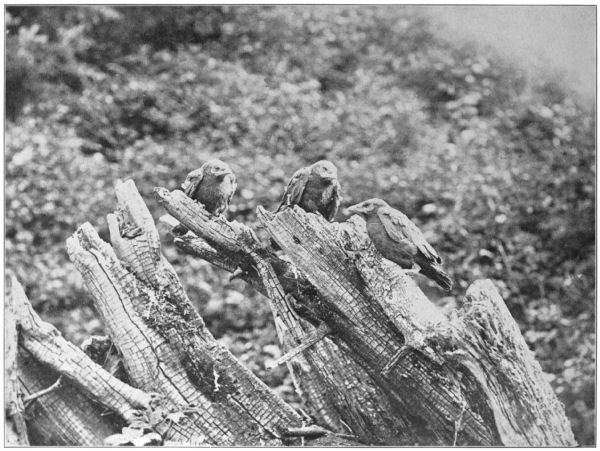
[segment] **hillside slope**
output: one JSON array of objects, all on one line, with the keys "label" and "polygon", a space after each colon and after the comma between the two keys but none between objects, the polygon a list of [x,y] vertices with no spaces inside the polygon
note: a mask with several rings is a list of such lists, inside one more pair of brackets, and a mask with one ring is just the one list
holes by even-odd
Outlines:
[{"label": "hillside slope", "polygon": [[[89,307],[89,298],[66,255],[63,242],[83,221],[91,221],[107,239],[106,215],[114,206],[112,189],[115,179],[133,178],[156,218],[164,213],[152,199],[153,186],[176,187],[190,171],[212,156],[226,160],[238,175],[239,186],[229,216],[253,225],[256,206],[274,207],[290,175],[299,167],[324,157],[337,164],[344,195],[343,207],[377,195],[413,218],[444,257],[445,265],[457,282],[452,296],[439,299],[442,293],[423,279],[423,289],[441,304],[453,305],[471,281],[485,276],[494,280],[566,408],[580,445],[594,443],[595,137],[594,113],[580,106],[575,97],[552,73],[532,78],[488,49],[448,42],[437,36],[424,17],[398,7],[239,7],[135,7],[120,9],[106,7],[10,8],[7,50],[6,209],[6,261],[26,287],[29,298],[75,342],[102,329]],[[285,370],[266,372],[264,363],[279,356],[269,310],[259,295],[208,265],[177,254],[165,236],[165,251],[213,332],[255,372],[289,399],[297,401]]]}]

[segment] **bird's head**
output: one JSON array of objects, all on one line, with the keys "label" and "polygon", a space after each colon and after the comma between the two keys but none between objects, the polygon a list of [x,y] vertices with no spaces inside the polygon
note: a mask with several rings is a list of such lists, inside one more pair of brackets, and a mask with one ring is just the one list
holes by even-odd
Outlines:
[{"label": "bird's head", "polygon": [[357,214],[362,216],[367,217],[373,214],[377,213],[378,209],[382,207],[390,207],[385,201],[377,198],[373,198],[354,205],[349,207],[348,207],[346,211],[351,214]]},{"label": "bird's head", "polygon": [[326,179],[333,180],[337,179],[337,168],[329,161],[325,160],[321,160],[311,165],[311,172],[321,178]]},{"label": "bird's head", "polygon": [[212,176],[217,178],[221,178],[228,174],[234,174],[228,164],[218,159],[213,159],[205,162],[205,171]]}]

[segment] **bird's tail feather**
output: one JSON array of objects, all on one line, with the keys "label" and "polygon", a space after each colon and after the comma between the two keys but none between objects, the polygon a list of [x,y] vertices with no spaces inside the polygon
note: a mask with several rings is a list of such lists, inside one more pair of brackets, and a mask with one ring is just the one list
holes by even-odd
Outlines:
[{"label": "bird's tail feather", "polygon": [[437,265],[425,265],[421,268],[420,272],[434,281],[444,289],[449,292],[452,289],[453,283],[452,279]]}]

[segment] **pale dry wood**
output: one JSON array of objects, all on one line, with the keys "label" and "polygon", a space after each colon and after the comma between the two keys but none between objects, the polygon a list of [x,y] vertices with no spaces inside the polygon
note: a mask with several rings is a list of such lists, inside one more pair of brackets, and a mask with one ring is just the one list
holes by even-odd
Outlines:
[{"label": "pale dry wood", "polygon": [[[341,429],[340,425],[348,429],[363,442],[373,444],[405,444],[413,442],[410,432],[398,417],[394,416],[388,400],[356,363],[349,358],[347,352],[337,347],[328,337],[320,339],[300,354],[295,354],[289,366],[302,395],[304,389],[310,405],[323,421]],[[272,267],[254,253],[250,253],[253,257],[267,293],[273,313],[279,338],[284,350],[291,350],[303,345],[314,336],[322,336],[323,326],[317,328],[299,318],[292,308],[280,284]]]},{"label": "pale dry wood", "polygon": [[49,323],[43,322],[31,306],[20,284],[13,282],[12,295],[17,311],[17,323],[20,328],[20,344],[39,362],[49,367],[76,385],[96,400],[125,419],[130,420],[138,416],[140,410],[148,409],[152,397],[144,392],[128,385],[112,376],[95,363],[79,348],[64,339],[58,331]]},{"label": "pale dry wood", "polygon": [[[330,326],[339,346],[348,348],[354,357],[395,402],[397,415],[402,418],[421,444],[452,444],[454,433],[454,421],[460,417],[464,417],[464,431],[472,444],[493,444],[493,433],[485,423],[478,412],[463,412],[464,397],[457,382],[448,378],[440,384],[440,379],[431,366],[430,359],[417,350],[412,351],[394,367],[388,368],[388,364],[406,343],[406,339],[379,302],[369,296],[369,291],[351,256],[342,248],[342,240],[335,227],[315,215],[310,215],[297,208],[291,208],[274,215],[259,209],[259,217],[272,237],[298,268],[311,282],[321,295],[320,301],[309,307]],[[378,263],[363,257],[365,264],[373,266]]]},{"label": "pale dry wood", "polygon": [[[296,374],[303,374],[314,400],[321,403],[323,418],[335,425],[349,414],[352,432],[366,443],[401,444],[574,446],[575,442],[564,412],[494,286],[488,281],[476,282],[468,291],[462,308],[447,318],[437,311],[412,280],[370,246],[361,221],[354,219],[344,224],[332,224],[294,207],[275,215],[259,209],[259,217],[269,233],[287,255],[287,262],[261,247],[249,227],[208,216],[193,200],[159,188],[155,193],[168,210],[205,241],[193,243],[207,259],[231,271],[241,267],[241,276],[268,295],[284,350],[296,347],[315,331],[314,324],[325,323],[332,333],[292,359]],[[35,362],[62,376],[74,387],[132,422],[147,414],[154,429],[168,442],[194,444],[294,444],[312,437],[306,444],[349,446],[358,442],[303,424],[302,419],[214,340],[191,305],[171,265],[160,255],[160,245],[154,223],[132,181],[117,184],[118,212],[108,217],[113,247],[103,242],[89,224],[84,224],[68,242],[68,250],[94,296],[115,345],[120,349],[130,379],[148,392],[135,389],[113,377],[38,318],[21,291],[13,289],[22,346]],[[34,399],[35,405],[65,388],[61,386]],[[379,440],[370,439],[367,430],[378,430]],[[55,379],[28,393],[39,392],[52,384]],[[155,387],[161,395],[150,394],[147,387]],[[189,234],[179,240],[190,245]],[[401,426],[388,436],[386,431]]]},{"label": "pale dry wood", "polygon": [[469,287],[462,307],[452,317],[451,324],[448,329],[440,331],[436,339],[431,341],[441,346],[440,353],[452,365],[467,368],[476,379],[484,391],[486,400],[493,412],[495,423],[503,444],[507,446],[575,446],[576,442],[562,404],[558,400],[534,355],[528,347],[516,323],[491,280],[478,280]]},{"label": "pale dry wood", "polygon": [[[117,183],[116,189],[119,206],[116,214],[108,217],[113,247],[101,240],[89,224],[82,225],[76,234],[68,240],[68,251],[91,291],[113,341],[120,351],[130,378],[140,387],[163,394],[173,409],[195,406],[185,410],[194,427],[178,438],[171,436],[168,440],[197,442],[199,434],[207,444],[234,445],[282,444],[289,441],[286,435],[287,427],[301,427],[302,418],[232,356],[230,352],[216,342],[189,301],[171,265],[161,256],[158,235],[150,215],[133,182]],[[170,424],[171,429],[182,428],[177,424]]]},{"label": "pale dry wood", "polygon": [[[451,340],[452,334],[442,334],[451,327],[449,321],[438,312],[410,279],[384,261],[372,246],[357,254],[358,242],[368,242],[367,238],[359,239],[361,224],[356,222],[343,225],[329,224],[321,218],[295,208],[273,215],[259,208],[259,216],[270,235],[319,292],[321,300],[306,307],[332,328],[332,336],[338,345],[349,350],[394,401],[398,415],[402,416],[421,444],[497,445],[534,442],[538,445],[574,444],[563,409],[552,415],[544,408],[540,397],[534,394],[538,390],[557,402],[555,396],[530,365],[523,361],[519,363],[524,372],[510,385],[503,382],[507,375],[497,361],[478,373],[467,365],[450,364],[449,356],[439,350],[442,343],[451,348],[453,344],[460,348],[468,343],[457,344]],[[536,434],[533,439],[523,428],[513,427],[509,434],[499,413],[499,403],[490,392],[490,386],[495,386],[503,395],[502,408],[510,412],[502,414],[512,419],[523,417],[526,409],[534,416],[541,411],[545,412],[543,419],[537,419],[541,429],[561,429],[557,434]],[[508,393],[528,394],[527,407],[519,411],[508,398]],[[523,340],[517,330],[504,330],[503,341]],[[474,355],[480,354],[479,359],[486,355],[485,346],[481,346]],[[486,384],[480,375],[485,374]]]},{"label": "pale dry wood", "polygon": [[[111,413],[99,403],[94,402],[87,396],[74,384],[63,378],[59,387],[38,397],[27,404],[26,413],[28,420],[28,430],[32,445],[47,446],[102,446],[105,438],[114,433],[125,424],[123,420]],[[23,370],[19,379],[23,392],[29,394],[38,394],[45,389],[51,386],[60,378],[60,374],[45,365],[41,364],[24,348],[19,349],[19,365]]]},{"label": "pale dry wood", "polygon": [[[106,380],[110,385],[110,377],[106,374],[94,374],[94,368],[79,349],[67,343],[51,325],[42,322],[32,308],[21,285],[13,276],[7,282],[7,306],[11,306],[12,315],[5,318],[5,328],[15,330],[18,323],[21,336],[17,357],[18,379],[19,389],[24,397],[28,436],[32,445],[93,446],[103,445],[103,439],[113,432],[123,420],[112,414],[106,415],[107,409],[102,404],[92,401],[91,396],[83,387],[92,386]],[[123,405],[118,410],[128,416],[135,409],[119,400],[119,394],[104,393],[96,399],[108,406]],[[65,374],[83,374],[88,379],[82,382],[79,377],[77,382],[62,376],[59,370],[66,370]],[[73,362],[82,362],[82,367],[79,371],[72,368]],[[48,341],[41,353],[38,342]],[[61,380],[60,387],[55,383]],[[62,353],[72,356],[60,355]]]},{"label": "pale dry wood", "polygon": [[[179,219],[187,215],[182,221],[192,232],[176,237],[174,241],[178,248],[230,272],[242,267],[240,277],[267,296],[274,316],[279,339],[285,353],[299,345],[314,332],[315,326],[300,318],[290,304],[291,300],[301,311],[303,299],[314,296],[316,292],[301,273],[288,261],[281,259],[259,245],[244,226],[227,224],[222,218],[212,218],[202,211],[202,206],[177,192],[169,192],[163,189],[155,189],[156,196],[168,211]],[[395,415],[387,398],[360,366],[349,357],[347,351],[339,348],[329,339],[325,338],[302,354],[295,357],[289,366],[297,389],[307,404],[308,409],[320,424],[340,432],[352,432],[361,442],[376,444],[411,444],[415,441],[402,419]],[[174,218],[167,216],[160,219],[163,224],[171,228],[179,224]],[[294,301],[293,296],[297,296],[300,301]]]},{"label": "pale dry wood", "polygon": [[5,374],[5,446],[28,446],[29,442],[24,414],[24,408],[21,396],[21,388],[18,381],[19,373],[19,368],[17,363],[18,347],[18,338],[17,323],[16,319],[17,311],[16,299],[12,294],[14,284],[18,283],[13,274],[5,278],[5,352],[4,362]]}]

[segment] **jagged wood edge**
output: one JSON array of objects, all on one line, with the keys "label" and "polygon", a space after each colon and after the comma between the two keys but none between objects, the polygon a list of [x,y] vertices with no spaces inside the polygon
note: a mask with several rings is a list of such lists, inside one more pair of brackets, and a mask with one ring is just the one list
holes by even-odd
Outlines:
[{"label": "jagged wood edge", "polygon": [[29,442],[24,413],[24,406],[21,398],[22,388],[19,384],[19,368],[17,359],[18,353],[18,340],[19,334],[17,328],[17,310],[16,299],[12,292],[16,289],[12,286],[18,283],[14,275],[5,277],[5,320],[4,324],[5,330],[5,355],[4,359],[5,373],[5,446],[29,446]]},{"label": "jagged wood edge", "polygon": [[[299,323],[296,316],[285,298],[294,294],[301,299],[311,295],[315,291],[290,263],[259,247],[253,250],[253,259],[241,239],[246,227],[240,224],[227,222],[223,219],[209,216],[199,205],[178,191],[170,192],[161,188],[155,188],[155,194],[160,203],[176,218],[181,220],[184,225],[202,238],[195,237],[190,233],[175,238],[175,244],[186,252],[190,252],[228,271],[243,268],[240,278],[250,283],[270,300],[276,323],[285,351],[297,346],[306,335],[315,329],[307,322]],[[313,401],[317,416],[326,424],[329,419],[337,420],[337,426],[351,424],[358,437],[367,443],[394,444],[414,443],[414,438],[400,417],[394,415],[383,392],[374,384],[368,381],[369,377],[362,368],[352,361],[344,350],[339,348],[327,338],[306,351],[303,356],[298,356],[293,364],[296,372],[295,382],[300,390],[308,395],[308,400]],[[272,295],[277,292],[272,282],[283,285],[286,296]],[[177,224],[169,217],[162,221],[170,228]],[[262,275],[257,274],[258,262],[262,262]],[[275,274],[267,275],[272,268]]]},{"label": "jagged wood edge", "polygon": [[[144,284],[141,279],[154,280],[165,275],[152,270],[160,266],[160,260],[140,254],[143,250],[143,239],[148,235],[135,237],[134,249],[125,259],[130,265],[146,272],[143,277],[137,278],[122,265],[110,246],[102,241],[90,224],[84,224],[70,240],[68,246],[70,256],[84,277],[114,343],[119,348],[130,379],[137,385],[164,395],[171,410],[187,410],[186,421],[169,424],[169,435],[166,440],[184,441],[218,444],[235,444],[246,443],[249,439],[244,433],[243,424],[232,421],[229,413],[198,388],[197,380],[191,381],[182,357],[184,350],[172,345],[173,337],[169,335],[172,331],[163,331],[167,338],[151,327],[153,316],[162,314],[155,310],[148,310],[148,303],[157,308],[166,307],[164,291],[159,292]],[[199,321],[196,325],[192,322],[184,325],[192,334],[204,325]],[[219,387],[213,383],[219,378],[211,372],[213,390],[218,391]],[[126,241],[115,247],[125,253]],[[109,225],[113,236],[115,222],[109,219]],[[213,346],[218,353],[219,346]],[[240,419],[239,413],[233,417]]]},{"label": "jagged wood edge", "polygon": [[[386,311],[364,279],[354,263],[355,259],[346,252],[336,226],[328,223],[318,216],[306,213],[298,208],[289,208],[274,216],[260,208],[257,215],[269,234],[320,292],[322,302],[312,306],[322,320],[330,326],[339,345],[347,348],[396,403],[398,414],[403,416],[411,429],[417,436],[419,444],[453,444],[458,437],[458,443],[477,445],[490,445],[498,441],[495,433],[485,421],[481,413],[463,408],[467,403],[461,387],[455,379],[439,377],[445,373],[439,369],[439,365],[426,355],[426,348],[410,347],[415,344],[405,341],[410,335],[402,332],[399,322]],[[406,355],[392,366],[387,365],[405,348]],[[457,434],[455,424],[460,417],[463,429]]]},{"label": "jagged wood edge", "polygon": [[16,309],[16,319],[20,333],[20,346],[39,363],[48,367],[65,378],[74,387],[129,422],[137,419],[150,408],[152,396],[142,391],[130,386],[115,378],[95,363],[79,348],[64,339],[58,331],[51,325],[41,320],[30,304],[21,285],[14,279],[12,285],[11,297]]},{"label": "jagged wood edge", "polygon": [[508,446],[577,446],[563,403],[558,400],[533,353],[528,347],[517,324],[491,280],[477,280],[468,288],[461,308],[453,313],[448,329],[438,331],[438,336],[429,338],[430,344],[439,347],[438,351],[451,366],[466,367],[479,383],[494,414],[494,421],[504,444]]},{"label": "jagged wood edge", "polygon": [[[251,417],[253,411],[259,422],[258,427],[266,430],[272,423],[271,433],[295,423],[300,425],[300,417],[238,362],[225,348],[219,346],[205,328],[201,319],[194,311],[170,265],[160,256],[158,237],[146,208],[133,183],[129,181],[123,184],[117,184],[117,195],[119,202],[117,217],[109,217],[109,226],[113,243],[118,255],[105,243],[101,242],[91,227],[85,224],[71,240],[71,248],[75,248],[78,242],[80,248],[87,247],[96,260],[107,259],[111,264],[102,265],[104,273],[115,272],[106,284],[114,286],[118,282],[126,282],[115,290],[121,294],[121,301],[128,295],[135,307],[142,309],[136,313],[143,315],[147,312],[143,308],[148,299],[140,299],[140,291],[144,292],[142,297],[150,298],[150,304],[157,306],[171,305],[181,309],[186,317],[186,333],[191,332],[192,341],[181,340],[176,327],[161,331],[176,356],[186,355],[192,361],[207,357],[220,366],[219,371],[208,375],[214,383],[214,391],[226,392],[225,388],[231,389],[216,404],[229,410],[231,424],[232,408],[239,407]],[[199,356],[197,343],[208,339],[212,340],[205,352],[213,350],[214,355]],[[231,444],[249,443],[253,441],[239,433],[239,437],[229,437]],[[120,229],[123,224],[128,231],[139,229],[131,238],[121,239]],[[90,274],[100,275],[97,268],[90,272],[88,267],[88,286],[94,289],[94,278]],[[82,259],[82,252],[70,252],[75,262]],[[239,386],[233,386],[240,381],[247,383],[246,391],[239,391]],[[226,383],[233,374],[238,378],[230,388]],[[142,277],[132,276],[131,270],[146,272]],[[262,444],[269,439],[256,432]],[[79,261],[79,269],[86,273],[85,266]],[[243,430],[243,424],[237,423],[236,431]],[[143,290],[143,280],[152,285]],[[122,259],[129,271],[120,264],[118,256]],[[106,293],[96,293],[96,298],[103,298]],[[137,203],[138,207],[132,208],[128,203]],[[197,331],[202,331],[205,337],[200,337]],[[206,379],[207,375],[197,374]],[[115,343],[119,341],[113,336]],[[152,326],[158,325],[151,321]]]},{"label": "jagged wood edge", "polygon": [[[438,437],[448,444],[465,443],[492,443],[509,445],[517,443],[528,443],[540,446],[573,443],[570,434],[532,434],[522,431],[537,427],[545,430],[544,422],[530,423],[524,429],[515,428],[508,434],[498,426],[499,411],[485,385],[465,366],[453,366],[444,354],[432,350],[431,343],[452,343],[451,333],[440,334],[448,323],[438,318],[432,322],[417,314],[424,305],[410,305],[416,299],[402,299],[406,294],[406,280],[391,277],[392,287],[403,307],[396,311],[402,318],[392,317],[394,326],[402,337],[403,344],[397,342],[397,353],[404,346],[408,348],[406,355],[393,366],[387,375],[378,368],[376,372],[382,376],[381,384],[390,388],[390,394],[404,393],[403,398],[410,400],[412,396],[416,404],[406,404],[409,411],[429,421],[439,422],[432,432],[448,431]],[[314,215],[308,215],[299,209],[290,209],[274,217],[263,211],[259,212],[259,217],[267,226],[269,233],[320,290],[330,302],[321,314],[331,320],[345,323],[344,315],[354,310],[354,322],[363,327],[382,306],[386,312],[386,303],[377,298],[388,296],[389,287],[381,293],[381,281],[374,281],[372,276],[385,274],[376,270],[380,255],[375,260],[367,258],[362,264],[351,265],[338,229]],[[539,376],[534,384],[526,378],[501,387],[504,396],[522,384],[534,389],[538,387],[546,395],[556,399],[547,383]],[[514,326],[501,337],[507,342],[513,340],[524,341],[497,292],[496,297],[504,307],[506,323]],[[348,329],[341,328],[340,335],[346,334],[346,343],[355,351],[374,337],[348,334]],[[556,418],[547,413],[545,421],[551,424],[562,425],[566,419],[562,408]],[[507,421],[515,421],[524,413],[510,408]],[[414,327],[423,333],[418,341],[411,332],[412,316],[416,319]],[[488,377],[498,377],[499,369],[491,365],[486,373]],[[377,369],[383,362],[376,358],[364,363]],[[479,327],[485,329],[490,324],[483,322]],[[414,376],[419,385],[409,383]],[[364,268],[376,268],[369,274]],[[384,350],[386,342],[382,342],[379,350]],[[371,343],[372,350],[376,353],[378,348]],[[404,283],[405,287],[398,287],[398,281]],[[533,358],[532,365],[540,367]],[[444,420],[451,422],[444,428]],[[370,299],[361,299],[362,294]],[[541,402],[540,397],[533,404]],[[384,360],[391,358],[388,353]],[[360,355],[369,355],[362,351]],[[439,411],[435,412],[436,403]],[[485,353],[483,346],[480,352]]]}]

